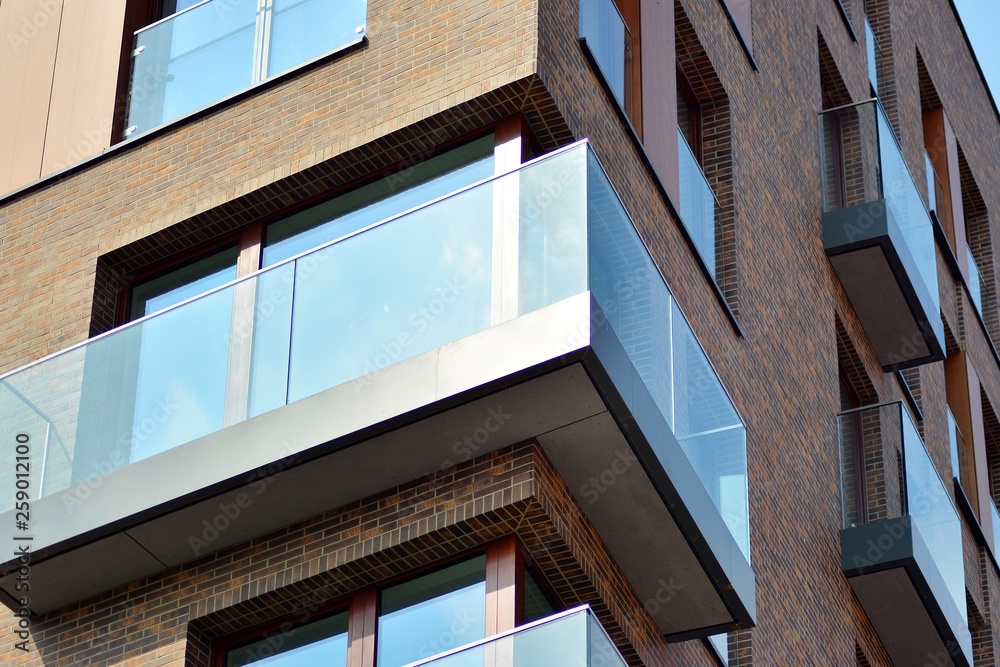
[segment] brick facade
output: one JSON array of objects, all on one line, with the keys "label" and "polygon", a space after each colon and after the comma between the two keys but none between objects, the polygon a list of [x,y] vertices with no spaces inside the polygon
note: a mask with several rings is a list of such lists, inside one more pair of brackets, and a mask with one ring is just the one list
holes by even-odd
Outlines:
[{"label": "brick facade", "polygon": [[[587,136],[748,427],[751,558],[757,578],[757,627],[730,636],[730,665],[892,665],[840,569],[839,367],[843,365],[864,404],[906,399],[898,377],[883,372],[821,245],[823,191],[818,114],[823,108],[821,79],[842,103],[870,98],[861,17],[866,11],[880,44],[879,93],[912,174],[924,173],[921,83],[931,81],[961,144],[962,195],[974,253],[983,270],[988,298],[983,327],[938,245],[938,277],[949,352],[965,351],[980,377],[988,446],[998,466],[996,414],[1000,414],[1000,361],[990,337],[1000,335],[993,228],[1000,204],[1000,133],[948,2],[844,1],[857,42],[845,26],[835,0],[782,3],[752,1],[754,67],[717,0],[676,0],[677,36],[686,54],[679,62],[705,106],[706,172],[723,207],[719,284],[739,331],[711,288],[661,188],[577,43],[577,0],[370,0],[367,43],[349,56],[319,62],[235,102],[110,151],[98,160],[0,199],[0,370],[11,370],[113,327],[121,284],[133,271],[296,206],[516,114],[523,114],[542,152]],[[527,443],[458,467],[432,482],[416,481],[32,621],[33,652],[14,651],[14,615],[0,608],[0,665],[204,666],[211,639],[307,604],[316,592],[338,594],[513,532],[567,603],[590,602],[632,665],[713,665],[715,660],[701,640],[666,645],[563,483],[535,444]],[[965,517],[966,573],[978,665],[992,665],[1000,647],[1000,575],[982,540]],[[939,362],[905,375],[921,410],[917,425],[942,478],[951,480],[945,371]],[[656,110],[643,109],[643,124],[655,123]]]}]

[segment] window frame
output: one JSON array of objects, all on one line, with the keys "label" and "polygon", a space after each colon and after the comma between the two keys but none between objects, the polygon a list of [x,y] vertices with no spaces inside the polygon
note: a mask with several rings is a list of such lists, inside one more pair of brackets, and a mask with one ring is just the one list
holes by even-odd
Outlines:
[{"label": "window frame", "polygon": [[691,119],[691,140],[689,146],[699,165],[704,171],[703,146],[704,141],[702,105],[689,81],[678,66],[676,73],[677,91],[678,119],[680,106],[683,102]]},{"label": "window frame", "polygon": [[513,170],[541,151],[540,145],[523,114],[516,114],[436,144],[429,149],[344,183],[321,194],[309,198],[276,212],[264,215],[240,228],[201,242],[120,277],[115,302],[114,329],[133,321],[130,311],[133,289],[140,284],[184,268],[232,245],[237,245],[238,251],[236,280],[241,279],[260,271],[267,226],[275,222],[331,200],[384,178],[391,173],[404,170],[422,161],[433,158],[492,133],[494,137],[494,173],[498,174]]},{"label": "window frame", "polygon": [[226,667],[229,651],[267,638],[291,623],[301,627],[343,611],[348,610],[348,643],[347,666],[352,667],[373,667],[376,663],[377,634],[380,615],[379,600],[383,591],[398,584],[413,580],[481,555],[486,556],[486,615],[485,638],[524,625],[524,594],[529,570],[535,573],[536,579],[554,604],[557,613],[566,607],[540,568],[532,562],[518,536],[510,534],[493,541],[408,570],[314,605],[304,607],[269,620],[214,639],[210,642],[209,667]]}]

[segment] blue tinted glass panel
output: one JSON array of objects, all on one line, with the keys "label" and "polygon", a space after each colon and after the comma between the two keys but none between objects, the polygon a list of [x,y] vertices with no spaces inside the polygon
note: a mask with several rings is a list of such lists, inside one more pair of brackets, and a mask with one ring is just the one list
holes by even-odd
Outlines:
[{"label": "blue tinted glass panel", "polygon": [[348,639],[348,612],[343,612],[312,623],[283,631],[279,629],[269,634],[262,639],[242,647],[230,650],[226,657],[226,667],[311,667],[315,666],[330,667],[346,667]]},{"label": "blue tinted glass panel", "polygon": [[361,36],[358,30],[365,24],[366,2],[335,0],[275,0],[272,17],[270,50],[267,75],[276,75],[316,58]]},{"label": "blue tinted glass panel", "polygon": [[263,266],[271,265],[455,191],[461,188],[493,175],[493,134],[461,147],[402,169],[393,171],[382,178],[329,201],[269,225],[266,231]]},{"label": "blue tinted glass panel", "polygon": [[158,277],[133,286],[129,320],[138,319],[169,307],[232,281],[236,279],[236,265],[238,250],[233,247]]},{"label": "blue tinted glass panel", "polygon": [[378,624],[377,667],[398,667],[485,638],[485,555],[470,560],[384,590],[381,596],[381,614]]}]

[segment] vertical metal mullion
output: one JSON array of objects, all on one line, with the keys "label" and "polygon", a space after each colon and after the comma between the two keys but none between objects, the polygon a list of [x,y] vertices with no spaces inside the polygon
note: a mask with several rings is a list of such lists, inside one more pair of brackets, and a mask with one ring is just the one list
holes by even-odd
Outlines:
[{"label": "vertical metal mullion", "polygon": [[46,419],[46,430],[42,456],[41,471],[39,482],[38,500],[42,498],[44,494],[45,473],[47,465],[47,461],[50,442],[50,437],[52,426],[52,422]]},{"label": "vertical metal mullion", "polygon": [[257,83],[267,78],[268,62],[273,9],[273,0],[257,0],[257,12],[256,16],[254,50],[252,69],[252,83]]}]

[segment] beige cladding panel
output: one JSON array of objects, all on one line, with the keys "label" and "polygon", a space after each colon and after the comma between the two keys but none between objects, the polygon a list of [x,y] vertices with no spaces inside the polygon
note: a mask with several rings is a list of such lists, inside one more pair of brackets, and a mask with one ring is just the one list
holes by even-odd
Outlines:
[{"label": "beige cladding panel", "polygon": [[52,90],[50,112],[41,172],[46,175],[94,154],[111,145],[111,135],[126,5],[126,0],[64,0],[61,34]]},{"label": "beige cladding panel", "polygon": [[[40,176],[45,133],[57,48],[63,0],[10,0],[0,5],[0,87],[9,103],[0,105],[0,192],[5,192],[36,179]],[[68,0],[75,3],[83,0]]]}]

